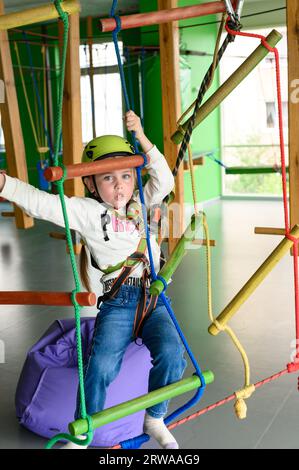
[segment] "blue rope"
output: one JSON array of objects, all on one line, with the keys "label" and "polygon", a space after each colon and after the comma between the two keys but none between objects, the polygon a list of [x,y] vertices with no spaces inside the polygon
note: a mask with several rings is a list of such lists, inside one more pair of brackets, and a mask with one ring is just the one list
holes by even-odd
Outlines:
[{"label": "blue rope", "polygon": [[214,152],[209,152],[204,155],[204,156],[209,158],[216,163],[226,169],[227,167],[228,169],[227,165],[226,165],[221,161],[214,156]]},{"label": "blue rope", "polygon": [[43,128],[46,136],[47,137],[47,141],[50,152],[51,160],[53,163],[54,155],[53,149],[48,131],[46,127],[44,114],[40,96],[36,79],[34,71],[32,54],[31,51],[26,32],[23,30],[22,32],[26,45],[27,52],[29,60],[31,75],[34,86],[34,89],[37,99],[39,111],[42,119]]},{"label": "blue rope", "polygon": [[141,111],[141,121],[143,128],[144,126],[144,119],[145,99],[145,50],[146,49],[142,48],[141,55],[141,65],[140,69],[141,79],[141,103],[140,107]]},{"label": "blue rope", "polygon": [[132,76],[131,63],[131,59],[128,47],[124,47],[124,55],[126,59],[127,65],[127,69],[129,85],[129,100],[132,108],[130,109],[134,109],[135,108],[134,99],[133,80]]},{"label": "blue rope", "polygon": [[[164,420],[166,424],[199,401],[203,394],[206,386],[205,380],[200,368],[189,346],[172,310],[169,302],[163,291],[160,295],[167,310],[182,341],[194,367],[197,375],[200,379],[201,385],[198,389],[194,397],[185,404],[175,411]],[[147,215],[142,184],[141,170],[146,164],[146,156],[139,151],[134,131],[132,133],[133,145],[137,154],[143,155],[144,163],[142,167],[136,167],[138,187],[141,203],[146,239],[150,265],[151,273],[151,277],[153,281],[158,279],[157,275],[155,271],[153,256],[151,246],[149,228],[147,222]],[[119,17],[115,15],[115,11],[117,4],[117,0],[113,0],[110,16],[114,18],[117,25],[112,34],[120,75],[126,108],[127,112],[131,109],[128,95],[123,66],[118,45],[118,34],[121,29],[121,21]],[[120,444],[122,448],[138,448],[142,443],[147,441],[150,437],[145,434],[141,434],[135,438],[121,442]],[[164,290],[167,288],[167,284],[165,280],[160,277],[158,278],[163,282]]]}]

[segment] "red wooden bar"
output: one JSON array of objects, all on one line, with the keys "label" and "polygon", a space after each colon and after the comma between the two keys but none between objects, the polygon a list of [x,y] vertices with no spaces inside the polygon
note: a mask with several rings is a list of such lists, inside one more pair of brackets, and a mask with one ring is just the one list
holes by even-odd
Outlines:
[{"label": "red wooden bar", "polygon": [[[102,160],[94,162],[88,163],[83,163],[68,165],[65,167],[67,171],[66,179],[71,179],[76,177],[80,177],[103,173],[107,173],[113,171],[129,168],[134,168],[143,165],[144,161],[143,157],[140,155],[135,155],[131,156],[128,156],[116,158],[109,158]],[[63,175],[63,171],[61,167],[48,167],[44,172],[44,176],[47,180],[52,182],[60,179]],[[147,155],[147,159],[149,163],[149,158]]]},{"label": "red wooden bar", "polygon": [[[65,292],[51,292],[19,291],[2,291],[0,294],[0,305],[40,305],[63,306],[72,306],[71,293]],[[80,292],[82,293],[77,293],[76,298],[77,301],[80,306],[91,306],[95,305],[96,301],[96,294],[88,292]]]},{"label": "red wooden bar", "polygon": [[[152,12],[134,14],[120,17],[122,29],[129,29],[138,27],[154,25],[179,20],[204,16],[212,14],[222,13],[226,11],[226,7],[224,1],[216,1],[199,5],[198,5],[161,10]],[[102,32],[106,32],[113,31],[116,27],[116,22],[114,18],[106,18],[99,21],[99,27]]]}]

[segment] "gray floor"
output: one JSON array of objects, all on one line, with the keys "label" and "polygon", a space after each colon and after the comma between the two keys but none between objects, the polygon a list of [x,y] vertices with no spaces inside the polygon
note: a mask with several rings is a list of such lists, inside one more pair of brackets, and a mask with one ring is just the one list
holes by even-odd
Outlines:
[{"label": "gray floor", "polygon": [[[299,448],[299,397],[296,374],[290,374],[259,389],[248,402],[248,419],[240,421],[233,415],[232,402],[206,414],[173,431],[182,448],[188,449],[241,448]],[[213,306],[216,316],[243,285],[278,243],[281,237],[253,235],[254,226],[283,226],[282,204],[278,202],[222,201],[206,207],[212,237],[217,240],[217,247],[213,249]],[[247,351],[251,363],[252,381],[256,382],[285,368],[294,349],[294,306],[292,258],[287,255],[243,306],[231,323]],[[214,338],[207,333],[209,323],[207,315],[205,251],[193,249],[184,259],[175,276],[169,291],[178,320],[202,369],[211,369],[215,375],[215,382],[209,386],[200,404],[195,407],[195,411],[215,402],[239,389],[243,382],[243,371],[240,356],[224,333]],[[5,348],[5,362],[0,364],[0,448],[20,449],[25,448],[43,448],[46,441],[18,425],[15,417],[14,394],[17,381],[27,351],[56,318],[72,317],[73,308],[43,308],[35,306],[1,306],[0,327],[0,345]],[[16,231],[13,220],[1,217],[0,276],[2,290],[71,290],[73,286],[70,266],[63,242],[49,238],[48,232],[57,228],[48,222],[36,221],[34,230]],[[172,400],[171,409],[175,409],[191,397],[191,394]],[[156,448],[155,442],[148,442],[143,448]],[[0,209],[9,210],[11,205],[0,203]],[[83,309],[83,315],[92,315],[91,309]],[[95,291],[97,287],[97,274],[93,278]],[[190,366],[186,375],[194,373]]]}]

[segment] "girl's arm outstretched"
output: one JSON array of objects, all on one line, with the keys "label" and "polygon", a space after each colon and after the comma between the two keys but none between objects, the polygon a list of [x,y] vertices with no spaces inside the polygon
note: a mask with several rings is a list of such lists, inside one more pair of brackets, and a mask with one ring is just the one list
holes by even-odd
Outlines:
[{"label": "girl's arm outstretched", "polygon": [[[18,179],[0,173],[0,195],[9,201],[14,202],[30,216],[52,222],[57,225],[63,227],[65,226],[59,195],[50,194]],[[101,204],[89,198],[77,197],[68,197],[64,197],[70,225],[70,228],[83,234],[90,227],[91,217],[89,217],[90,209],[100,208]],[[104,212],[105,208],[102,206]]]}]

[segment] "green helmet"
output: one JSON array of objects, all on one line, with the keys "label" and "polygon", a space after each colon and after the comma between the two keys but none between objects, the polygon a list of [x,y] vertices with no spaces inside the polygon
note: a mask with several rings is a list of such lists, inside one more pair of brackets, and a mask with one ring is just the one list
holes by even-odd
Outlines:
[{"label": "green helmet", "polygon": [[104,136],[97,137],[92,140],[85,146],[82,157],[82,163],[91,162],[104,159],[110,157],[117,156],[121,156],[132,155],[135,153],[134,148],[129,141],[122,137],[115,135],[102,135]]}]

